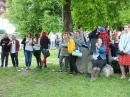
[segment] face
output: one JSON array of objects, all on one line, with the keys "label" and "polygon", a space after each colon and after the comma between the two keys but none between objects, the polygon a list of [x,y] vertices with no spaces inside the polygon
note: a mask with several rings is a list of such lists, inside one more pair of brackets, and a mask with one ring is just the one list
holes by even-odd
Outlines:
[{"label": "face", "polygon": [[107,26],[106,30],[109,30],[110,28],[111,27]]},{"label": "face", "polygon": [[127,32],[129,32],[129,28],[128,25],[125,25],[124,27],[124,31]]},{"label": "face", "polygon": [[79,32],[76,32],[75,35],[77,37],[81,36],[80,35]]},{"label": "face", "polygon": [[28,34],[28,37],[31,38],[31,36],[32,35]]},{"label": "face", "polygon": [[102,45],[103,42],[102,39],[99,38],[97,42],[99,45]]},{"label": "face", "polygon": [[65,39],[69,37],[68,36],[67,34],[64,34],[64,37]]},{"label": "face", "polygon": [[101,32],[100,31],[97,27],[97,32]]},{"label": "face", "polygon": [[4,38],[7,38],[8,36],[8,34],[6,32],[4,35]]},{"label": "face", "polygon": [[14,34],[12,37],[13,41],[15,38]]}]

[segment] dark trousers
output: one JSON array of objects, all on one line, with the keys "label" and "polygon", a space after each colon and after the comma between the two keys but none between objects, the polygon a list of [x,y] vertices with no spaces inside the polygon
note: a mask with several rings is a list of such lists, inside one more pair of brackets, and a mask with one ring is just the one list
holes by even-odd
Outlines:
[{"label": "dark trousers", "polygon": [[39,50],[34,50],[33,53],[35,57],[37,62],[37,66],[40,66],[41,64],[41,51]]},{"label": "dark trousers", "polygon": [[11,57],[12,63],[14,67],[18,67],[18,57],[16,53],[11,53]]},{"label": "dark trousers", "polygon": [[111,46],[111,55],[112,57],[116,57],[117,55],[117,50],[115,46],[111,45],[110,48]]},{"label": "dark trousers", "polygon": [[106,59],[108,65],[109,63],[109,54],[106,54]]},{"label": "dark trousers", "polygon": [[9,66],[8,65],[8,57],[9,53],[7,52],[2,51],[1,56],[1,67],[3,67],[4,65],[4,60],[5,58],[5,67]]},{"label": "dark trousers", "polygon": [[77,73],[78,73],[78,68],[77,70],[76,61],[77,57],[72,55],[70,55],[70,72],[76,71],[74,72]]}]

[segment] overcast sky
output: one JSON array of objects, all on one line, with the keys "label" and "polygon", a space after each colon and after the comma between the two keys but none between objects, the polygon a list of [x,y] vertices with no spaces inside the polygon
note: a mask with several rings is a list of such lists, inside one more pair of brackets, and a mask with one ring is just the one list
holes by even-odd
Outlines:
[{"label": "overcast sky", "polygon": [[9,22],[7,19],[4,19],[0,17],[0,30],[4,29],[4,31],[5,29],[8,34],[15,33],[16,28],[11,24]]}]

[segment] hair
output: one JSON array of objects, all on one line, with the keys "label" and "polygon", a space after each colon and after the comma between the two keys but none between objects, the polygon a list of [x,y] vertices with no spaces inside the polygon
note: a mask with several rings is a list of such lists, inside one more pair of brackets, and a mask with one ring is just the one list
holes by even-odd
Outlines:
[{"label": "hair", "polygon": [[105,28],[105,30],[108,35],[109,37],[110,35],[110,28],[108,31],[107,28],[109,25],[106,25]]},{"label": "hair", "polygon": [[42,39],[46,36],[46,32],[42,32],[40,36],[40,39]]},{"label": "hair", "polygon": [[127,27],[130,28],[130,24],[126,23],[128,24],[123,25],[125,26],[129,26]]},{"label": "hair", "polygon": [[28,36],[30,33],[30,38],[32,38],[32,36],[31,32],[28,32]]},{"label": "hair", "polygon": [[35,37],[35,41],[36,39],[35,43],[38,44],[39,35],[40,34],[36,33],[34,35]]},{"label": "hair", "polygon": [[80,35],[80,31],[77,30],[76,33],[77,31]]},{"label": "hair", "polygon": [[[67,36],[69,35],[69,32],[68,32],[63,33],[68,35]],[[64,41],[63,36],[62,38],[62,44]]]},{"label": "hair", "polygon": [[78,29],[80,29],[82,26],[83,25],[78,25]]}]

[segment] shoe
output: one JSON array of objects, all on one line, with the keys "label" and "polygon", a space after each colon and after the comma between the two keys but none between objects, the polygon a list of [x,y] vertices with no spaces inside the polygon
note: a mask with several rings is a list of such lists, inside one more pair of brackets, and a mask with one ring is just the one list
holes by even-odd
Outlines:
[{"label": "shoe", "polygon": [[60,72],[62,72],[62,70],[57,71]]},{"label": "shoe", "polygon": [[39,68],[42,72],[42,65],[40,65]]},{"label": "shoe", "polygon": [[75,76],[79,76],[79,73],[76,73]]},{"label": "shoe", "polygon": [[3,68],[3,65],[1,65],[1,68]]},{"label": "shoe", "polygon": [[130,80],[130,76],[128,80],[129,82]]},{"label": "shoe", "polygon": [[26,71],[27,70],[30,68],[26,67]]},{"label": "shoe", "polygon": [[44,68],[47,68],[47,65],[45,63]]},{"label": "shoe", "polygon": [[121,79],[125,79],[127,77],[125,76],[121,76]]},{"label": "shoe", "polygon": [[29,67],[27,68],[31,70],[31,68]]}]

